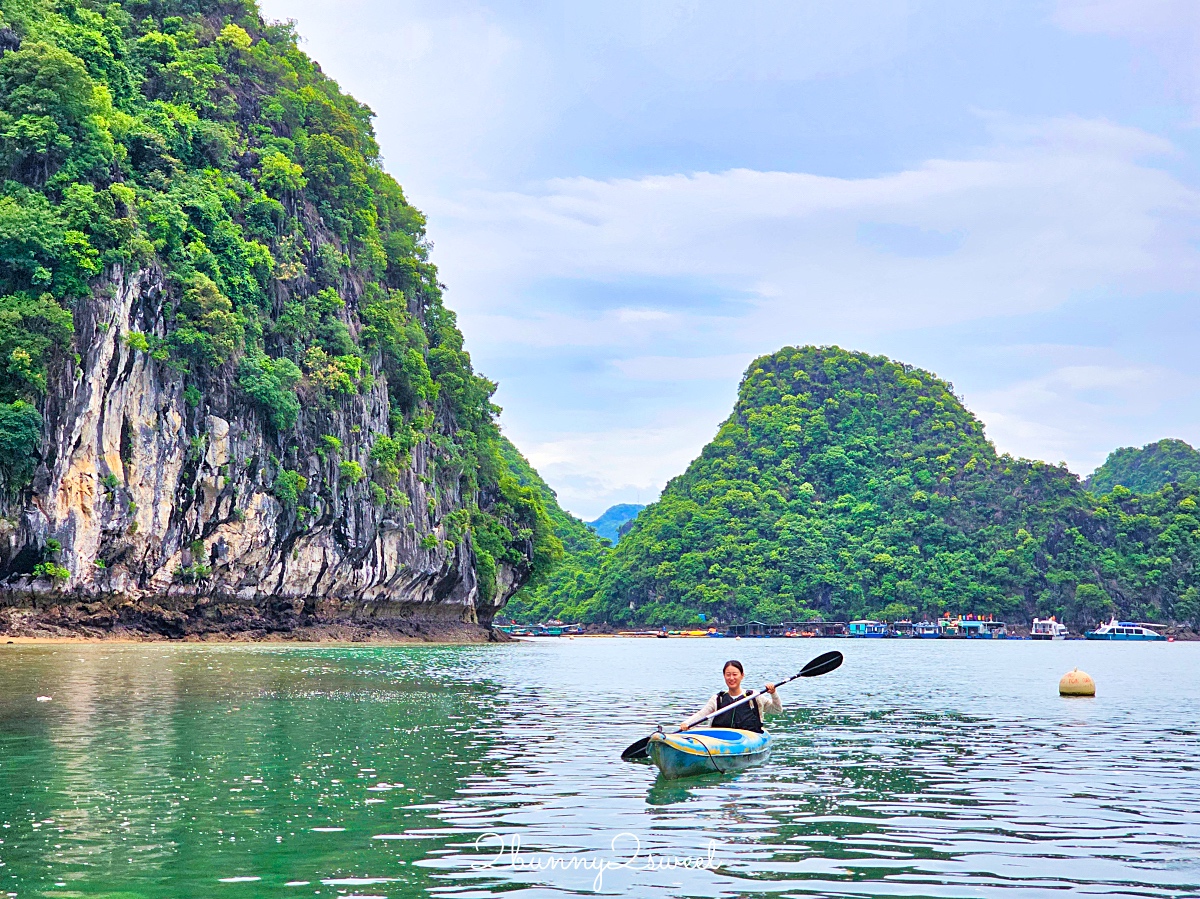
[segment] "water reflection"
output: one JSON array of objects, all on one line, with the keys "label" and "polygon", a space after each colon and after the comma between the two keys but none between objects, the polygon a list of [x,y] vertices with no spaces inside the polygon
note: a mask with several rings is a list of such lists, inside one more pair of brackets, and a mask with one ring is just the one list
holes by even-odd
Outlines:
[{"label": "water reflection", "polygon": [[[482,682],[460,691],[435,679],[447,658],[439,651],[393,658],[386,651],[325,653],[177,647],[24,647],[3,657],[4,696],[0,700],[0,747],[7,798],[0,797],[0,822],[4,829],[0,886],[19,894],[101,896],[117,885],[138,896],[210,896],[218,883],[225,894],[254,895],[253,883],[326,882],[325,894],[347,894],[359,882],[388,882],[434,845],[392,846],[371,836],[434,825],[427,812],[452,794],[464,771],[486,771],[494,690]],[[421,894],[422,874],[404,872],[406,880]],[[50,693],[54,701],[34,705],[37,693]]]},{"label": "water reflection", "polygon": [[669,780],[658,774],[653,765],[645,762],[638,762],[639,766],[648,768],[655,778],[646,798],[647,804],[653,806],[666,806],[685,802],[697,796],[702,789],[713,787],[718,787],[736,780],[741,775],[713,774],[678,780]]},{"label": "water reflection", "polygon": [[[0,891],[54,897],[385,896],[593,893],[599,872],[603,893],[643,896],[928,896],[1200,896],[1200,768],[1195,760],[1200,696],[1200,647],[987,646],[857,646],[850,640],[843,670],[787,692],[770,764],[738,774],[665,782],[652,766],[618,762],[620,749],[661,722],[676,721],[719,685],[722,641],[576,641],[496,647],[7,647],[0,655]],[[737,650],[753,675],[800,668],[814,641],[751,641]],[[1079,664],[1099,680],[1103,693],[1091,704],[1063,703],[1053,691],[1060,673]],[[1164,697],[1155,685],[1170,681],[1176,693]]]}]

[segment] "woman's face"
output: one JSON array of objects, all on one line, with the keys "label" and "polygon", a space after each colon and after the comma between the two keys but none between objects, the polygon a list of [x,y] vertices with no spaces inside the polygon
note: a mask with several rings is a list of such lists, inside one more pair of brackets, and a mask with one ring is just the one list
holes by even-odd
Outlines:
[{"label": "woman's face", "polygon": [[743,672],[738,670],[735,666],[729,665],[724,670],[724,678],[728,689],[732,692],[736,692],[740,686],[744,676]]}]

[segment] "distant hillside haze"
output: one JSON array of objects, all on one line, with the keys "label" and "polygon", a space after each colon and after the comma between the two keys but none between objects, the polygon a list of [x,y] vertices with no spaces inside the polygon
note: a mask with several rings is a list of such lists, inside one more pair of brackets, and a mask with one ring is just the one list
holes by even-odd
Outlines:
[{"label": "distant hillside haze", "polygon": [[1140,448],[1122,447],[1112,452],[1103,464],[1084,481],[1084,486],[1096,494],[1107,494],[1119,485],[1137,493],[1154,493],[1168,484],[1200,476],[1200,452],[1184,441],[1177,439],[1163,439]]},{"label": "distant hillside haze", "polygon": [[514,601],[537,593],[537,609],[548,617],[647,626],[764,620],[936,617],[944,613],[987,614],[1016,623],[1053,614],[1079,628],[1117,613],[1142,620],[1191,620],[1200,615],[1200,548],[1190,535],[1199,529],[1197,486],[1189,482],[1144,495],[1120,489],[1098,498],[1064,467],[999,454],[948,384],[933,374],[886,358],[829,347],[789,347],[754,361],[745,372],[734,411],[684,473],[669,482],[660,499],[642,511],[614,549],[588,552],[588,562],[568,559],[575,573],[557,586],[526,587]]},{"label": "distant hillside haze", "polygon": [[608,509],[599,517],[593,521],[587,523],[600,537],[608,539],[613,545],[618,542],[623,531],[628,531],[623,526],[632,521],[645,506],[644,504],[626,504],[614,505]]}]

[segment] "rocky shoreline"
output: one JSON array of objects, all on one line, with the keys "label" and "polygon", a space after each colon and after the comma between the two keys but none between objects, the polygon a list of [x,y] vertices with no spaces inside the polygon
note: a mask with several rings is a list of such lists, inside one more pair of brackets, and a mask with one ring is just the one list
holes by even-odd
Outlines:
[{"label": "rocky shoreline", "polygon": [[203,603],[171,608],[138,599],[119,602],[61,602],[38,607],[12,607],[0,609],[0,639],[156,642],[350,642],[465,643],[511,642],[512,638],[491,626],[458,619],[417,616],[407,617],[388,617],[365,615],[322,616],[288,600],[261,606],[215,603]]}]

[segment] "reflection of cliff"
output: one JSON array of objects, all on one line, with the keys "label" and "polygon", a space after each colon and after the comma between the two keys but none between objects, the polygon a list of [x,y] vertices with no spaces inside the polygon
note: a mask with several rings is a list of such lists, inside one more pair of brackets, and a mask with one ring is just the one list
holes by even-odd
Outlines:
[{"label": "reflection of cliff", "polygon": [[[112,844],[108,865],[117,864],[121,855],[137,857],[141,866],[149,864],[161,873],[171,854],[162,837],[178,824],[185,809],[163,789],[171,780],[171,761],[179,742],[177,733],[179,693],[175,663],[151,649],[149,656],[105,649],[106,659],[88,651],[82,659],[69,650],[47,660],[60,678],[52,687],[54,722],[46,734],[52,763],[41,773],[55,802],[46,815],[55,823],[42,825],[57,834],[56,850],[44,860],[51,866],[90,868],[97,865],[97,845]],[[114,739],[113,725],[120,727],[121,739]]]},{"label": "reflection of cliff", "polygon": [[[426,679],[423,650],[228,647],[83,645],[10,647],[0,659],[0,679],[12,689],[0,696],[0,745],[4,753],[4,790],[0,792],[0,823],[9,823],[0,848],[5,889],[22,894],[62,881],[61,889],[102,888],[108,895],[211,896],[221,877],[256,875],[271,883],[349,876],[396,876],[443,842],[434,830],[424,839],[420,830],[442,825],[421,807],[455,798],[464,777],[487,773],[494,691],[484,686],[458,693]],[[405,841],[372,841],[371,836],[407,833]],[[37,694],[53,696],[52,702],[34,703]],[[454,655],[437,657],[453,667]]]}]

